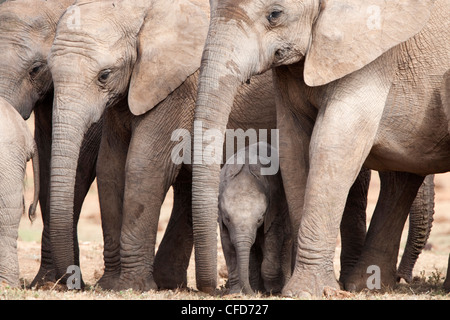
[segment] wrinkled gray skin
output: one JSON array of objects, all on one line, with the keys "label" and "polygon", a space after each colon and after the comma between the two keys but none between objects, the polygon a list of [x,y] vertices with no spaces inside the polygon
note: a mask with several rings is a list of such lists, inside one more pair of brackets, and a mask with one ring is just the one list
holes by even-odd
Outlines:
[{"label": "wrinkled gray skin", "polygon": [[[267,162],[263,165],[260,158],[264,153],[273,156],[279,152],[265,143],[259,143],[240,150],[222,166],[219,193],[219,223],[222,246],[227,265],[229,293],[239,293],[252,294],[256,291],[272,293],[280,292],[291,273],[291,261],[292,243],[291,239],[289,215],[281,178],[281,174],[277,167],[276,173],[266,174],[260,169],[270,166]],[[257,161],[250,162],[249,151],[254,147],[267,149],[262,151],[256,150],[252,154],[257,156]],[[263,160],[270,160],[266,156]]]},{"label": "wrinkled gray skin", "polygon": [[[341,253],[340,262],[341,268],[339,281],[344,284],[351,273],[361,254],[366,235],[365,215],[367,203],[362,202],[358,199],[366,197],[371,176],[370,170],[363,168],[358,178],[360,182],[353,185],[349,194],[340,226],[341,242]],[[427,242],[432,226],[434,212],[434,175],[430,175],[425,178],[410,208],[408,237],[401,260],[397,268],[396,277],[398,283],[402,278],[409,284],[412,280],[412,273],[417,259]],[[396,214],[394,204],[398,201],[398,197],[402,194],[402,189],[398,188],[397,177],[402,175],[401,173],[385,172],[380,172],[379,176],[381,183],[381,188],[376,208],[369,227],[378,223],[389,223],[391,216]],[[389,237],[391,246],[395,245],[395,241]],[[347,212],[355,212],[358,214],[351,214]],[[362,231],[355,233],[356,230]],[[391,263],[395,265],[396,261]]]},{"label": "wrinkled gray skin", "polygon": [[29,216],[31,220],[34,217],[38,201],[39,191],[39,161],[37,149],[32,135],[25,121],[15,109],[4,99],[0,97],[0,286],[5,285],[12,287],[19,287],[19,267],[17,251],[17,246],[18,230],[21,217],[24,212],[24,181],[27,161],[32,159],[34,180],[34,197],[29,209]]},{"label": "wrinkled gray skin", "polygon": [[[223,132],[237,87],[253,75],[273,68],[277,102],[277,126],[280,130],[280,165],[294,233],[298,232],[295,268],[291,278],[283,290],[284,294],[296,296],[308,295],[321,296],[325,287],[340,289],[334,273],[333,260],[337,235],[349,189],[363,166],[382,172],[397,171],[382,188],[382,194],[392,201],[390,206],[379,206],[368,232],[361,256],[350,276],[346,277],[345,288],[358,290],[366,287],[368,265],[380,265],[382,285],[394,286],[396,278],[396,263],[401,233],[412,203],[426,175],[448,171],[450,167],[450,138],[439,94],[443,74],[449,69],[450,53],[449,2],[444,0],[430,1],[388,1],[380,5],[380,1],[334,0],[307,0],[267,1],[211,0],[213,14],[203,56],[195,118],[204,123],[205,128],[215,128]],[[193,166],[193,225],[204,245],[195,251],[204,258],[199,262],[209,268],[207,256],[212,253],[204,248],[213,247],[213,225],[208,219],[217,208],[214,191],[206,194],[204,190],[218,190],[219,166],[204,164]],[[210,285],[216,283],[212,272],[202,278],[200,286],[208,291]],[[369,14],[374,7],[380,8],[379,24],[369,24],[375,18]],[[386,192],[390,182],[398,191],[396,195]]]},{"label": "wrinkled gray skin", "polygon": [[434,211],[434,201],[435,197],[434,186],[434,175],[428,175],[425,179],[418,191],[410,210],[409,219],[409,226],[407,242],[399,265],[397,269],[397,282],[403,279],[409,284],[413,278],[412,272],[416,261],[428,240],[432,226]]},{"label": "wrinkled gray skin", "polygon": [[[34,1],[19,0],[3,2],[0,6],[0,51],[2,55],[0,62],[0,96],[10,103],[26,120],[34,109],[35,129],[34,135],[39,153],[40,161],[40,180],[41,188],[39,198],[44,227],[42,235],[41,256],[41,263],[39,271],[31,285],[43,284],[47,281],[56,281],[50,244],[49,229],[49,210],[48,206],[50,165],[50,157],[52,138],[52,116],[53,88],[51,75],[47,63],[47,59],[54,36],[57,22],[62,13],[74,1],[42,0]],[[95,177],[95,165],[100,141],[101,127],[97,126],[90,129],[85,138],[79,160],[80,164],[77,168],[76,196],[72,204],[72,216],[76,226],[84,198]],[[71,241],[76,258],[74,264],[79,264],[78,251],[78,243],[75,227]]]}]

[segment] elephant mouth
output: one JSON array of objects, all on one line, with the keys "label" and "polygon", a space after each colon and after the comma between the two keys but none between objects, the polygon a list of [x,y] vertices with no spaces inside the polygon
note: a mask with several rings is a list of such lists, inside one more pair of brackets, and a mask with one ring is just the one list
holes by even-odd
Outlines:
[{"label": "elephant mouth", "polygon": [[272,67],[277,67],[283,65],[287,65],[296,63],[305,58],[305,54],[298,50],[294,45],[290,44],[286,44],[280,48],[275,51],[273,59]]}]

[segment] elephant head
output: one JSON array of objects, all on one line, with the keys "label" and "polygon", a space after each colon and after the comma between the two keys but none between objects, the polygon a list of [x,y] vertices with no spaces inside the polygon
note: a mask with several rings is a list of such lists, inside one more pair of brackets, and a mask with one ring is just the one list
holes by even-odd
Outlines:
[{"label": "elephant head", "polygon": [[[253,1],[225,0],[223,1],[211,0],[211,18],[210,27],[203,54],[195,116],[195,121],[201,122],[204,130],[216,129],[222,134],[225,129],[237,87],[254,75],[275,67],[300,62],[304,63],[304,72],[297,76],[310,86],[324,85],[343,77],[367,65],[388,50],[419,32],[429,18],[433,0],[387,1],[332,0],[324,1],[317,0]],[[210,258],[215,256],[217,201],[220,165],[203,160],[194,162],[193,171],[193,224],[196,249],[197,263],[201,265],[204,274],[197,274],[197,285],[202,291],[211,292],[217,281],[215,261]],[[194,135],[194,156],[202,154],[203,140]]]},{"label": "elephant head", "polygon": [[50,71],[47,65],[47,57],[52,44],[55,32],[55,27],[60,16],[73,0],[59,1],[55,0],[30,2],[20,0],[18,1],[6,1],[0,5],[0,49],[2,56],[0,63],[0,95],[18,110],[24,119],[28,118],[37,102],[42,99],[52,89],[52,80]]},{"label": "elephant head", "polygon": [[[89,127],[100,119],[107,107],[114,107],[117,102],[128,102],[129,108],[134,115],[140,115],[150,110],[164,99],[200,67],[200,57],[207,31],[208,15],[207,3],[196,1],[139,0],[141,1],[77,1],[72,8],[65,13],[59,23],[49,59],[54,85],[53,143],[52,148],[50,212],[51,236],[55,262],[59,276],[64,275],[68,266],[73,264],[75,254],[71,244],[71,231],[75,230],[72,218],[75,176],[78,156],[82,139]],[[74,13],[78,19],[78,23],[72,23]]]}]

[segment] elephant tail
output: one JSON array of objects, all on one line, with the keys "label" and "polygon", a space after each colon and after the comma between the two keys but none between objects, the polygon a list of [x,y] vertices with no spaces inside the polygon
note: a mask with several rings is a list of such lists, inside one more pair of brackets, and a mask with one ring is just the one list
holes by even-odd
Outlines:
[{"label": "elephant tail", "polygon": [[34,181],[34,192],[33,201],[29,208],[28,213],[28,214],[30,221],[34,221],[36,214],[37,205],[39,200],[40,184],[39,176],[40,172],[39,167],[39,156],[37,147],[35,143],[34,144],[34,148],[32,156],[31,155],[32,162]]}]

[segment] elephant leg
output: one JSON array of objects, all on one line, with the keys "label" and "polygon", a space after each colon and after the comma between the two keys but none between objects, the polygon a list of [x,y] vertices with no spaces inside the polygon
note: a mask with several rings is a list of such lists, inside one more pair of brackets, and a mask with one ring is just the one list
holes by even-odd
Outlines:
[{"label": "elephant leg", "polygon": [[294,92],[301,95],[307,93],[303,86],[299,87],[299,83],[296,78],[290,71],[288,67],[281,67],[276,69],[276,77],[274,74],[274,84],[279,96],[277,103],[277,127],[279,131],[279,149],[280,165],[283,182],[291,224],[292,252],[292,270],[294,266],[297,247],[297,236],[301,218],[301,214],[304,202],[305,190],[309,167],[309,148],[310,138],[312,133],[317,112],[312,106],[306,103],[297,109],[297,101],[294,94],[293,98],[290,93]]},{"label": "elephant leg", "polygon": [[130,137],[125,134],[119,134],[115,129],[116,124],[112,121],[114,110],[111,110],[105,114],[103,130],[97,164],[97,181],[100,206],[104,246],[103,258],[105,267],[103,276],[99,280],[97,284],[104,289],[113,289],[119,280],[121,268],[120,255],[120,238],[122,223],[122,219],[123,197],[125,185],[125,166],[129,141]]},{"label": "elephant leg", "polygon": [[[135,126],[129,148],[126,166],[126,179],[124,197],[123,218],[120,243],[121,247],[120,253],[121,257],[121,273],[119,285],[116,289],[128,289],[143,290],[158,289],[153,276],[155,249],[159,218],[162,204],[168,190],[175,180],[181,167],[172,161],[171,156],[175,143],[170,141],[172,131],[176,129],[169,126],[160,126],[168,120],[163,119],[154,119],[160,115],[157,113],[151,121],[145,118]],[[157,108],[156,112],[164,109]]]},{"label": "elephant leg", "polygon": [[185,288],[187,285],[187,271],[193,247],[192,214],[192,173],[183,167],[178,175],[177,179],[173,185],[174,197],[174,202],[171,216],[162,240],[155,255],[153,277],[159,289],[168,289]]},{"label": "elephant leg", "polygon": [[367,198],[371,175],[371,171],[363,167],[360,172],[356,180],[350,190],[342,218],[340,227],[341,241],[341,249],[340,262],[341,268],[339,281],[343,283],[360,257],[366,234],[366,220]]},{"label": "elephant leg", "polygon": [[424,177],[409,173],[393,172],[380,172],[381,185],[379,199],[372,218],[361,256],[353,270],[346,280],[345,288],[352,291],[367,288],[371,289],[385,287],[393,287],[396,282],[396,268],[401,236],[410,209],[419,188],[423,181]]},{"label": "elephant leg", "polygon": [[[19,287],[19,267],[17,247],[17,242],[19,225],[22,213],[23,213],[23,203],[21,198],[19,201],[15,201],[15,206],[8,206],[5,202],[0,208],[0,283],[0,287],[5,284],[12,287]],[[22,180],[18,183],[22,184]]]},{"label": "elephant leg", "polygon": [[0,246],[0,287],[5,284],[12,287],[19,287],[19,267],[17,247],[18,231],[21,217],[24,212],[24,181],[26,162],[26,155],[22,149],[25,148],[17,143],[1,144],[2,151],[0,154]]},{"label": "elephant leg", "polygon": [[284,285],[283,280],[282,258],[283,242],[283,230],[282,221],[277,220],[272,223],[271,227],[264,236],[263,255],[263,260],[261,266],[261,276],[263,280],[265,290],[270,293],[276,293],[280,292]]},{"label": "elephant leg", "polygon": [[428,175],[422,184],[412,205],[409,216],[409,225],[408,238],[402,258],[397,271],[397,282],[402,278],[409,283],[412,281],[412,271],[419,255],[425,246],[430,234],[434,212],[434,175]]},{"label": "elephant leg", "polygon": [[447,271],[446,277],[443,285],[444,289],[446,292],[450,292],[450,255],[449,255]]},{"label": "elephant leg", "polygon": [[[341,289],[336,279],[334,267],[334,258],[339,229],[349,192],[359,173],[374,143],[388,92],[388,87],[381,87],[370,83],[365,89],[348,94],[338,90],[320,106],[310,143],[309,154],[309,168],[303,208],[293,208],[292,215],[301,212],[301,219],[297,240],[297,253],[294,271],[288,283],[283,289],[283,293],[290,296],[322,296],[326,288]],[[356,83],[361,83],[359,78],[346,79],[338,86],[356,87]],[[382,81],[373,77],[370,82]],[[377,98],[368,101],[368,96]]]},{"label": "elephant leg", "polygon": [[250,285],[253,291],[258,292],[265,292],[264,283],[262,276],[262,271],[263,251],[262,246],[263,231],[261,230],[257,236],[256,240],[254,244],[250,249],[249,272],[249,279]]},{"label": "elephant leg", "polygon": [[227,228],[219,218],[220,238],[223,252],[227,267],[228,279],[226,285],[230,294],[239,293],[241,289],[239,282],[239,277],[237,255],[234,246],[231,241],[230,234]]}]

